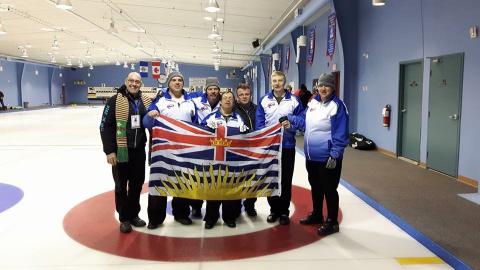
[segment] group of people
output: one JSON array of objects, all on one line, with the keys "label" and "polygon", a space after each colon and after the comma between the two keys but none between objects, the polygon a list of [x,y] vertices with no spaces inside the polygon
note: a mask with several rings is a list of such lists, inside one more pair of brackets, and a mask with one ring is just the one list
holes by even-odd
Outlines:
[{"label": "group of people", "polygon": [[[334,95],[335,85],[332,74],[322,74],[319,79],[318,94],[309,101],[305,108],[300,99],[285,89],[286,78],[284,72],[274,71],[271,76],[272,91],[259,99],[258,106],[252,102],[251,88],[246,84],[239,84],[235,91],[236,97],[232,91],[221,91],[218,79],[214,77],[207,78],[204,92],[187,93],[184,89],[184,76],[179,72],[171,72],[166,80],[167,88],[153,101],[142,95],[140,89],[142,82],[140,75],[135,72],[130,73],[116,95],[111,98],[105,106],[100,127],[103,149],[112,168],[112,172],[115,184],[115,203],[119,218],[121,232],[128,233],[132,231],[132,226],[142,227],[147,225],[138,215],[140,211],[139,197],[145,177],[146,145],[147,140],[146,129],[152,129],[156,116],[164,115],[175,119],[198,124],[214,129],[221,125],[238,128],[243,132],[249,132],[280,123],[283,127],[280,186],[282,191],[281,195],[267,198],[270,208],[270,213],[266,222],[286,225],[290,223],[289,212],[294,165],[295,161],[296,131],[301,130],[305,132],[305,153],[308,176],[312,189],[313,212],[299,222],[306,225],[319,224],[318,235],[327,235],[339,231],[337,218],[339,201],[337,189],[341,172],[343,152],[348,142],[348,115],[345,105]],[[236,227],[236,220],[241,213],[242,204],[248,216],[256,217],[255,198],[241,200],[206,201],[205,229],[212,229],[220,217],[220,205],[222,209],[222,219],[227,227]],[[189,216],[201,218],[203,201],[174,197],[172,201],[172,212],[175,221],[183,225],[189,225],[193,223]],[[166,217],[167,197],[149,195],[148,200],[148,229],[155,229],[163,223]],[[324,196],[327,202],[328,216],[325,220],[322,211]]]}]

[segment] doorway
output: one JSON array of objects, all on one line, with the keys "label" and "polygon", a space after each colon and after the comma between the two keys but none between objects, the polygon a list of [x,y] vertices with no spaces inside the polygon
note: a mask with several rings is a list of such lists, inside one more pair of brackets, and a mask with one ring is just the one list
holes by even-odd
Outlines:
[{"label": "doorway", "polygon": [[427,148],[427,167],[454,177],[458,176],[458,161],[460,137],[461,101],[463,82],[463,73],[464,55],[463,53],[430,58],[430,77],[429,100]]},{"label": "doorway", "polygon": [[397,152],[399,156],[418,162],[420,161],[420,149],[421,127],[422,94],[423,84],[423,62],[421,61],[400,64],[400,75],[399,108],[400,108],[398,126],[399,124],[398,133],[398,150]]}]

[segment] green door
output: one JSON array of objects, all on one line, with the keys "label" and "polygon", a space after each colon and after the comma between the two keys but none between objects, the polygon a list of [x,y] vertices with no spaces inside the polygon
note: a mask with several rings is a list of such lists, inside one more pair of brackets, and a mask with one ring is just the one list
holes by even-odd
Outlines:
[{"label": "green door", "polygon": [[414,62],[416,63],[405,64],[401,65],[401,77],[400,102],[399,122],[400,148],[399,154],[403,157],[416,161],[420,161],[420,144],[421,128],[422,88],[423,83],[422,81],[423,67],[422,62]]},{"label": "green door", "polygon": [[430,59],[431,68],[429,94],[429,108],[427,150],[427,167],[455,177],[457,176],[458,166],[459,139],[462,85],[463,71],[463,54],[454,54]]}]

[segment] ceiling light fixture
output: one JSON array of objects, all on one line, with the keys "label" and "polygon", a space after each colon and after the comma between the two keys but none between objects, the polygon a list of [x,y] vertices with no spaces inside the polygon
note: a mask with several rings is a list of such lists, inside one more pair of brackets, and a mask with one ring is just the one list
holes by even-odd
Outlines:
[{"label": "ceiling light fixture", "polygon": [[21,57],[27,58],[29,57],[28,52],[26,48],[21,47],[20,50],[21,48],[21,54],[22,52]]},{"label": "ceiling light fixture", "polygon": [[128,68],[128,64],[127,61],[124,61],[123,68]]},{"label": "ceiling light fixture", "polygon": [[67,66],[72,66],[72,59],[71,58],[67,58]]},{"label": "ceiling light fixture", "polygon": [[58,50],[59,48],[59,43],[55,35],[53,43],[51,47],[53,50]]},{"label": "ceiling light fixture", "polygon": [[209,40],[210,39],[218,40],[222,38],[221,37],[218,31],[217,25],[215,24],[214,23],[212,30],[212,31],[208,36]]},{"label": "ceiling light fixture", "polygon": [[218,4],[216,0],[209,0],[208,3],[207,7],[205,9],[206,11],[211,13],[218,12],[220,9]]},{"label": "ceiling light fixture", "polygon": [[56,63],[56,60],[55,55],[52,54],[51,57],[51,61],[49,62],[53,63]]},{"label": "ceiling light fixture", "polygon": [[0,33],[1,35],[6,34],[8,33],[6,31],[1,20],[0,21]]},{"label": "ceiling light fixture", "polygon": [[137,41],[135,48],[135,49],[140,50],[144,49],[142,44],[141,43],[140,36],[138,36]]},{"label": "ceiling light fixture", "polygon": [[81,60],[79,60],[79,65],[78,66],[79,68],[83,68],[84,66],[83,65],[83,61]]},{"label": "ceiling light fixture", "polygon": [[113,18],[112,16],[110,23],[110,25],[108,31],[109,34],[117,34],[119,33],[117,28],[115,27],[115,23]]},{"label": "ceiling light fixture", "polygon": [[121,65],[119,61],[117,59],[115,65],[118,66],[120,66]]},{"label": "ceiling light fixture", "polygon": [[135,70],[135,66],[134,63],[131,63],[131,67],[130,68],[131,70]]},{"label": "ceiling light fixture", "polygon": [[64,10],[68,10],[73,9],[73,7],[70,1],[71,0],[57,0],[56,3],[56,7]]},{"label": "ceiling light fixture", "polygon": [[372,0],[372,5],[375,6],[384,6],[386,4],[385,1],[386,0]]}]

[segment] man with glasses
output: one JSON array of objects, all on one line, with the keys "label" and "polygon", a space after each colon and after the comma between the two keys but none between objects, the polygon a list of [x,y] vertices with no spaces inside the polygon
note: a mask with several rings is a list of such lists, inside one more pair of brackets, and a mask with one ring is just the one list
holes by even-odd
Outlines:
[{"label": "man with glasses", "polygon": [[145,177],[145,165],[146,155],[145,151],[146,139],[146,133],[141,121],[151,103],[150,98],[143,96],[140,90],[142,83],[140,74],[133,72],[126,77],[125,84],[118,89],[117,94],[110,98],[105,106],[102,117],[100,127],[100,132],[103,145],[103,149],[106,155],[107,162],[112,166],[112,172],[115,184],[115,201],[116,209],[119,215],[120,229],[121,233],[128,233],[132,231],[132,225],[136,227],[142,227],[146,225],[145,221],[139,218],[140,206],[139,200],[142,187]]}]

